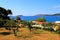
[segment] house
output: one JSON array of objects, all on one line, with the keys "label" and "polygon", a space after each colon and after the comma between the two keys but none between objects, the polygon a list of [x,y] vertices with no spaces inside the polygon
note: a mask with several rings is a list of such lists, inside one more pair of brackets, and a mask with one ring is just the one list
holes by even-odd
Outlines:
[{"label": "house", "polygon": [[41,25],[32,25],[32,27],[37,27],[42,29],[45,28]]},{"label": "house", "polygon": [[33,27],[39,27],[43,29],[45,27],[42,25],[47,23],[45,22],[39,22],[34,20],[35,21],[31,21],[36,24],[31,26]]}]

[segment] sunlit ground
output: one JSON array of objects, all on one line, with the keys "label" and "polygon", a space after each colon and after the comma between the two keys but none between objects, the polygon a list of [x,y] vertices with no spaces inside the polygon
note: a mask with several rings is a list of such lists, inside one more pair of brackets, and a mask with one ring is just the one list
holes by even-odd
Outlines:
[{"label": "sunlit ground", "polygon": [[[35,30],[37,29],[33,29],[31,32],[27,29],[29,28],[19,28],[19,33],[18,31],[16,38],[13,33],[14,32],[8,33],[10,31],[3,29],[4,30],[0,29],[0,40],[60,40],[60,35],[53,32],[51,32],[39,29]],[[6,33],[8,34],[5,34]]]}]

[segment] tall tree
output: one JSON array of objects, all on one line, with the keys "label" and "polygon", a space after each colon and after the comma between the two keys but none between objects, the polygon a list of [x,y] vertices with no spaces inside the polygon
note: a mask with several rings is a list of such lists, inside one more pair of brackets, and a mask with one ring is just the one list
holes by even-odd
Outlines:
[{"label": "tall tree", "polygon": [[1,7],[0,8],[0,18],[5,19],[9,19],[8,15],[13,13],[11,11],[10,9],[6,10],[5,8]]},{"label": "tall tree", "polygon": [[14,19],[10,19],[12,20],[8,20],[5,24],[6,29],[11,30],[9,31],[13,30],[14,36],[17,36],[17,32],[18,28],[17,30],[18,25],[16,23]]},{"label": "tall tree", "polygon": [[13,13],[12,12],[9,8],[8,10],[2,7],[0,7],[0,22],[1,20],[0,25],[1,26],[5,25],[3,24],[6,23],[7,18],[9,20],[10,19],[8,15]]}]

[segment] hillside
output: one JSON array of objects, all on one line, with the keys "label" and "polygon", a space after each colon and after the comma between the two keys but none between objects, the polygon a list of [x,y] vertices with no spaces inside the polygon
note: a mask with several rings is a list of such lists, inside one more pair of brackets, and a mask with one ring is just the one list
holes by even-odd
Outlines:
[{"label": "hillside", "polygon": [[57,14],[38,14],[34,16],[60,16],[60,13],[55,13]]},{"label": "hillside", "polygon": [[56,14],[53,15],[60,16],[60,13],[58,13]]}]

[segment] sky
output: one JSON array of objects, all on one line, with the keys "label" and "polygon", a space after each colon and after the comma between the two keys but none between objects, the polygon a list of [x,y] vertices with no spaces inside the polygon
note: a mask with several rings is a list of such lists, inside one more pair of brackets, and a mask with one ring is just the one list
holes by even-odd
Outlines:
[{"label": "sky", "polygon": [[0,0],[0,7],[2,7],[6,9],[11,9],[13,14],[11,15],[15,16],[18,15],[31,16],[39,14],[51,14],[60,13],[60,0]]}]

